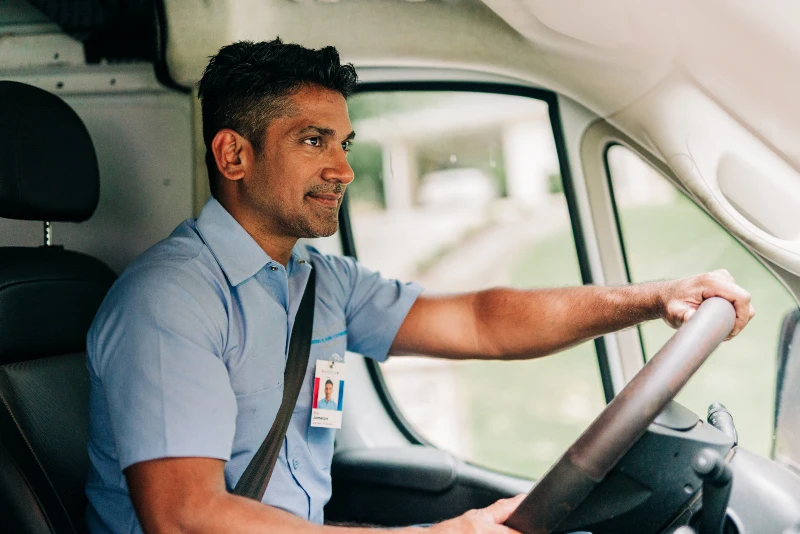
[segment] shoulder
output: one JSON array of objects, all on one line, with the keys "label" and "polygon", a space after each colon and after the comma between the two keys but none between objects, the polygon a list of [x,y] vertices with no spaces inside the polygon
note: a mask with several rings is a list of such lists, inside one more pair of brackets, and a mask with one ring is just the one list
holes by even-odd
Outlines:
[{"label": "shoulder", "polygon": [[157,243],[145,251],[128,266],[114,285],[112,291],[119,297],[129,297],[140,296],[153,298],[166,296],[176,291],[181,291],[199,297],[205,293],[218,294],[228,286],[224,274],[206,245],[193,230],[188,222],[184,222],[167,238]]},{"label": "shoulder", "polygon": [[208,249],[201,240],[178,235],[179,227],[171,236],[148,249],[130,264],[112,287],[100,307],[89,332],[87,346],[101,333],[108,334],[115,328],[129,328],[134,324],[141,327],[171,324],[181,319],[195,318],[197,328],[222,328],[231,294],[224,275]]},{"label": "shoulder", "polygon": [[311,262],[316,272],[318,286],[334,293],[345,294],[350,292],[358,270],[360,265],[354,258],[337,255],[323,254],[314,247],[309,245],[304,245],[304,252],[303,257]]},{"label": "shoulder", "polygon": [[358,262],[353,258],[345,256],[339,255],[324,254],[314,247],[310,245],[302,245],[303,257],[311,262],[318,271],[323,271],[327,273],[340,274],[347,273],[358,267]]}]

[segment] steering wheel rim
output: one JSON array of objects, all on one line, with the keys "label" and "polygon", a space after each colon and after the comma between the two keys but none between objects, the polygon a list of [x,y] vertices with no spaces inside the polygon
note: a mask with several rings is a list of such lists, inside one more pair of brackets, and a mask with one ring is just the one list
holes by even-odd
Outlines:
[{"label": "steering wheel rim", "polygon": [[504,524],[524,534],[544,534],[554,531],[604,478],[641,436],[653,421],[672,400],[721,342],[730,334],[735,322],[735,309],[731,303],[719,297],[713,297],[704,301],[690,320],[685,323],[607,406],[537,483],[526,498]]}]

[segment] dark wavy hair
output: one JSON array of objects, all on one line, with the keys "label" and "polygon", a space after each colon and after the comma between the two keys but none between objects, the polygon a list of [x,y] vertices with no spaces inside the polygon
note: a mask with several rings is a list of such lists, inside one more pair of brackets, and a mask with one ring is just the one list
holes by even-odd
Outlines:
[{"label": "dark wavy hair", "polygon": [[339,92],[346,98],[352,94],[357,84],[357,74],[352,64],[341,64],[337,50],[332,45],[315,51],[296,44],[286,44],[277,38],[268,42],[239,41],[221,48],[210,60],[198,84],[198,96],[201,101],[203,137],[206,148],[206,162],[212,194],[215,189],[216,165],[211,148],[211,142],[218,131],[225,128],[234,130],[250,142],[257,154],[261,152],[267,127],[270,121],[289,112],[287,99],[305,86],[317,85]]}]

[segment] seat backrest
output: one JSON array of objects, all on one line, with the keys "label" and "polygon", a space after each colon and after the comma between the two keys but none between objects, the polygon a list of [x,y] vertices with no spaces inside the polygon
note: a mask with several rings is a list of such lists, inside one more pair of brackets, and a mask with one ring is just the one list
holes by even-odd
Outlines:
[{"label": "seat backrest", "polygon": [[[87,468],[88,404],[89,379],[85,361],[85,338],[92,319],[116,275],[98,259],[56,246],[0,248],[0,532],[31,534],[84,532],[85,496],[84,487]],[[0,81],[0,217],[31,220],[80,222],[91,217],[99,197],[99,179],[96,157],[89,134],[79,117],[63,100],[41,89],[14,82]]]}]

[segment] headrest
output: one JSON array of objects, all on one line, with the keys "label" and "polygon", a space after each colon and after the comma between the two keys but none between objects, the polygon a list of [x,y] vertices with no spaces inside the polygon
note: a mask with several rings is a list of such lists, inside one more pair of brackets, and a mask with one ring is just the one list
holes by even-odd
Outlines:
[{"label": "headrest", "polygon": [[101,303],[115,279],[115,274],[100,261],[87,255],[57,247],[8,247],[0,249],[3,260],[0,264],[0,365],[57,355],[85,351],[86,334]]},{"label": "headrest", "polygon": [[89,218],[96,208],[99,197],[99,170],[93,144],[86,127],[76,113],[59,97],[36,87],[12,81],[0,81],[0,217],[29,220],[81,222]]}]

